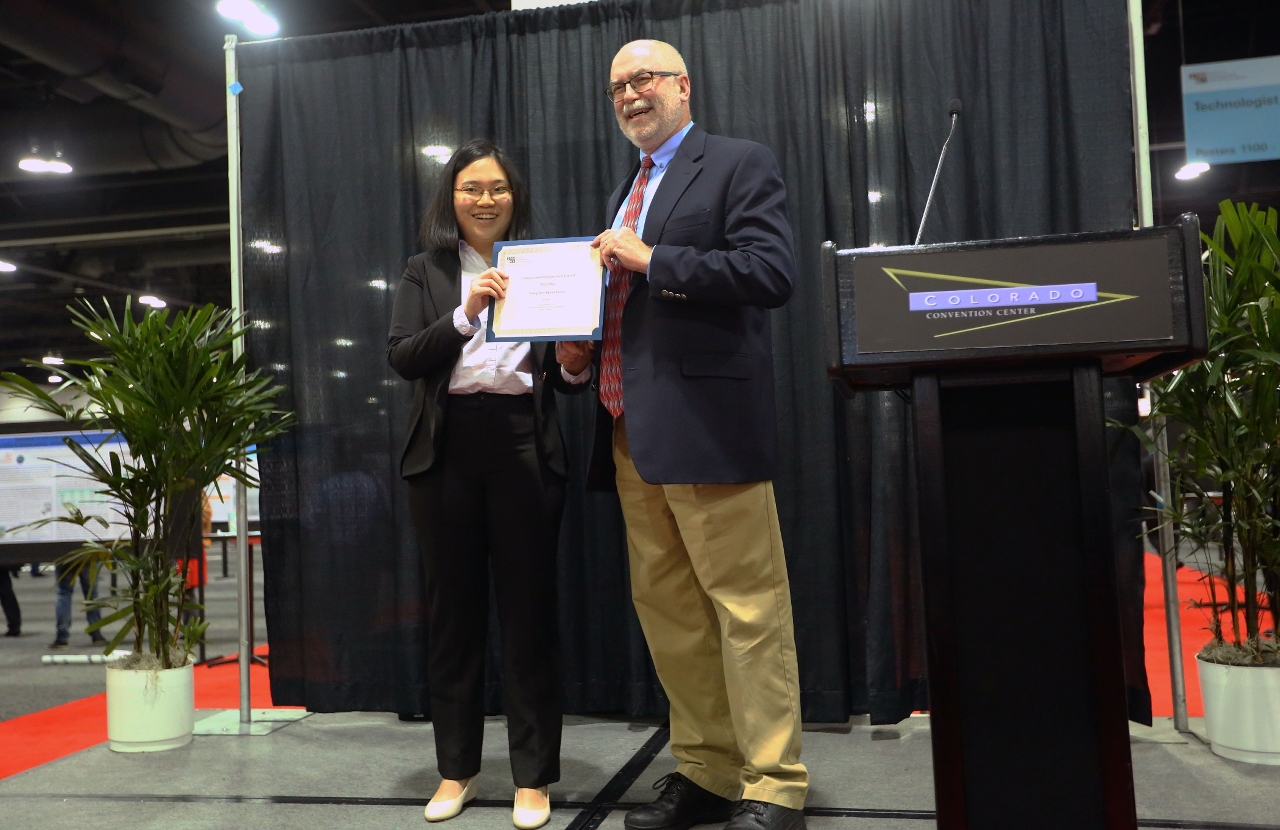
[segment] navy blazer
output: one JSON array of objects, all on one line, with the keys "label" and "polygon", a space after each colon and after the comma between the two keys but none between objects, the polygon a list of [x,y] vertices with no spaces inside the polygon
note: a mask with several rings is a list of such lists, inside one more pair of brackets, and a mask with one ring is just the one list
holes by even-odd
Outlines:
[{"label": "navy blazer", "polygon": [[[772,151],[759,143],[712,135],[695,125],[685,137],[661,180],[648,210],[642,238],[653,250],[648,274],[634,273],[622,320],[623,402],[630,453],[641,477],[648,483],[742,483],[773,479],[778,463],[770,311],[785,304],[792,294],[795,268],[784,184]],[[612,489],[614,473],[611,451],[612,419],[602,405],[598,405],[588,484],[594,489]],[[607,216],[612,220],[639,170],[638,157],[634,168],[609,199]]]},{"label": "navy blazer", "polygon": [[[471,338],[458,333],[451,318],[460,301],[461,266],[458,253],[446,252],[411,256],[395,298],[387,348],[388,365],[401,377],[415,382],[413,402],[400,463],[401,476],[406,479],[430,469],[441,454],[449,381],[463,347]],[[567,477],[565,449],[558,421],[554,390],[573,395],[584,391],[586,384],[572,385],[563,380],[552,343],[534,342],[530,344],[534,366],[532,378],[536,444],[540,459],[556,476]]]}]

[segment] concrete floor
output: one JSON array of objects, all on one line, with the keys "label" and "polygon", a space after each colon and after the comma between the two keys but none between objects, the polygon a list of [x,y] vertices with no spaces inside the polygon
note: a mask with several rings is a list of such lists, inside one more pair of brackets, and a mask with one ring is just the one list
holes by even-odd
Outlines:
[{"label": "concrete floor", "polygon": [[[101,654],[101,648],[92,646],[84,628],[86,624],[79,584],[75,588],[70,648],[56,651],[48,648],[55,635],[55,596],[52,566],[47,566],[49,572],[41,578],[33,578],[26,567],[12,583],[22,611],[22,636],[17,638],[0,637],[0,721],[102,692],[105,686],[104,669],[101,665],[65,666],[45,666],[40,662],[43,654]],[[237,653],[237,632],[235,546],[233,542],[230,546],[228,578],[221,577],[221,546],[215,544],[208,558],[209,575],[205,600],[207,617],[210,621],[206,654],[208,658]],[[255,556],[255,643],[267,643],[262,601],[262,576],[259,556]],[[99,590],[105,593],[110,584],[104,574],[99,581]],[[117,626],[108,626],[106,636],[114,636]]]},{"label": "concrete floor", "polygon": [[[436,784],[431,724],[406,724],[385,713],[311,715],[266,737],[198,737],[186,748],[148,755],[119,755],[101,745],[0,782],[0,824],[9,829],[126,825],[138,828],[422,828],[422,808]],[[854,724],[806,728],[803,756],[812,773],[809,825],[817,830],[923,830],[934,826],[928,718],[917,717],[891,728]],[[1215,757],[1196,737],[1179,736],[1163,721],[1154,729],[1136,728],[1132,741],[1139,816],[1143,827],[1280,830],[1280,768],[1240,764]],[[657,725],[604,718],[570,717],[564,729],[561,782],[551,788],[555,808],[550,828],[621,830],[624,806],[652,799],[651,783],[676,765],[665,746],[624,791],[613,781],[615,801],[600,805],[600,793],[655,733]],[[510,827],[511,784],[503,719],[494,717],[486,723],[486,750],[478,801],[448,825],[451,830]]]},{"label": "concrete floor", "polygon": [[[150,755],[117,755],[102,745],[0,781],[0,829],[14,830],[126,825],[133,828],[299,828],[423,828],[422,808],[437,784],[430,723],[402,723],[390,713],[315,714],[265,737],[197,737],[188,747]],[[812,775],[808,824],[815,830],[923,830],[934,827],[929,718],[914,717],[894,727],[873,727],[863,722],[805,727],[803,757]],[[1199,738],[1176,733],[1167,718],[1152,727],[1130,727],[1140,827],[1188,830],[1280,830],[1280,768],[1237,763],[1214,756]],[[653,799],[652,784],[676,765],[665,745],[649,764],[632,764],[633,779],[619,774],[656,733],[657,723],[569,716],[564,731],[561,782],[551,788],[555,808],[548,830],[622,830],[625,806]],[[102,666],[50,667],[39,663],[53,637],[53,578],[33,579],[25,574],[14,582],[24,613],[23,638],[0,640],[0,720],[103,691]],[[511,784],[504,720],[495,717],[486,723],[486,752],[479,800],[448,825],[450,830],[510,827]],[[234,556],[228,579],[221,579],[220,549],[215,548],[206,598],[211,623],[209,657],[236,651]],[[79,608],[69,653],[91,653]],[[260,612],[256,624],[258,643],[267,641]],[[261,612],[260,570],[254,582]]]}]

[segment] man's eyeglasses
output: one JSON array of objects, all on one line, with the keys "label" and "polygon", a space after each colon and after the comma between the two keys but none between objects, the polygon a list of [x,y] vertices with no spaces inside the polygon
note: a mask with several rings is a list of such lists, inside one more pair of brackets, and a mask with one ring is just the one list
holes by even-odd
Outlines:
[{"label": "man's eyeglasses", "polygon": [[486,192],[495,201],[502,201],[512,198],[512,189],[504,185],[495,186],[490,188],[482,188],[472,185],[455,188],[455,194],[467,201],[478,202]]},{"label": "man's eyeglasses", "polygon": [[611,82],[605,91],[606,96],[613,102],[621,101],[628,85],[638,94],[646,91],[652,87],[656,77],[677,77],[684,73],[669,71],[651,71],[645,70],[636,74],[628,81]]}]

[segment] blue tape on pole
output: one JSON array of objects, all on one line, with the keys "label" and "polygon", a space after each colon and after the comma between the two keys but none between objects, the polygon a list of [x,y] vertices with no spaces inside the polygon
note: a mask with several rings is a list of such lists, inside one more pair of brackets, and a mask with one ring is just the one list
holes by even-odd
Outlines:
[{"label": "blue tape on pole", "polygon": [[233,95],[239,95],[243,90],[243,86],[237,81],[229,86],[228,89]]}]

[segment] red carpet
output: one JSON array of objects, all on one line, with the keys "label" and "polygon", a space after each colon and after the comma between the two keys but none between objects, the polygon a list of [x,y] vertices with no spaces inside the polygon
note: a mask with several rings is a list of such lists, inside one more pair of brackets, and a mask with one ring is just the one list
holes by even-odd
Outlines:
[{"label": "red carpet", "polygon": [[[107,736],[105,692],[38,712],[0,722],[0,778],[4,778],[106,741]],[[236,663],[212,668],[198,665],[194,671],[196,709],[234,709],[239,707],[239,681]],[[267,667],[251,664],[251,707],[256,708],[272,708]],[[269,647],[262,645],[255,649],[256,653],[267,655]]]},{"label": "red carpet", "polygon": [[[0,779],[106,741],[106,694],[100,694],[0,723]],[[1173,716],[1160,562],[1158,556],[1146,554],[1145,632],[1146,662],[1154,716]],[[1203,710],[1194,655],[1209,638],[1207,612],[1186,606],[1188,600],[1209,598],[1200,573],[1185,567],[1178,571],[1184,661],[1189,715],[1202,716]],[[238,707],[238,672],[235,663],[213,668],[202,666],[195,668],[196,704],[197,709],[230,709]],[[251,668],[252,707],[272,709],[267,668],[255,664]],[[255,650],[267,654],[267,645]]]},{"label": "red carpet", "polygon": [[[1145,633],[1146,663],[1154,716],[1173,716],[1160,558],[1153,554],[1145,554],[1146,587],[1145,592]],[[1210,613],[1208,608],[1188,607],[1190,600],[1209,605],[1210,596],[1202,573],[1186,566],[1177,571],[1181,616],[1182,642],[1188,713],[1192,717],[1204,716],[1195,656],[1202,646],[1210,640]],[[1222,622],[1225,636],[1230,639],[1233,634],[1229,617],[1224,611]],[[1217,599],[1224,603],[1227,596],[1221,580],[1217,580]],[[1264,611],[1264,628],[1269,627],[1271,615]],[[1260,595],[1259,600],[1265,606],[1265,596]],[[1239,623],[1243,632],[1243,619]]]}]

